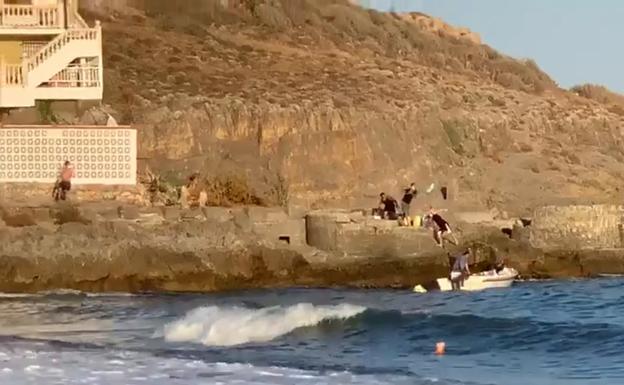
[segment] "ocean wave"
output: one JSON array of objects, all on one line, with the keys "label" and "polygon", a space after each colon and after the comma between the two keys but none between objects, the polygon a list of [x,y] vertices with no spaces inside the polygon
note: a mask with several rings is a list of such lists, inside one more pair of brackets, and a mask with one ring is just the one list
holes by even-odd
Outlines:
[{"label": "ocean wave", "polygon": [[6,293],[0,292],[0,299],[12,299],[33,298],[56,297],[87,297],[91,298],[104,297],[134,297],[138,295],[136,294],[124,292],[86,292],[70,289],[57,289],[59,290],[42,291],[34,293]]},{"label": "ocean wave", "polygon": [[209,346],[232,346],[255,342],[266,342],[291,332],[298,328],[314,326],[324,321],[348,319],[364,312],[366,308],[361,306],[346,304],[331,306],[317,306],[307,303],[301,303],[293,306],[285,307],[278,306],[258,309],[251,309],[239,307],[225,307],[213,306],[197,308],[187,313],[185,317],[164,326],[164,335],[165,341],[174,342],[190,342],[199,343]]}]

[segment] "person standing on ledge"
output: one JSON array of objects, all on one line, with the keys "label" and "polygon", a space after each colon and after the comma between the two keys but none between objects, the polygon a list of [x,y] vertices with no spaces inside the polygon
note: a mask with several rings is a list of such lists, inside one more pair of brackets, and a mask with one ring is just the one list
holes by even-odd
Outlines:
[{"label": "person standing on ledge", "polygon": [[404,225],[409,227],[412,223],[412,221],[410,209],[410,205],[413,199],[417,194],[417,190],[415,186],[415,183],[411,183],[409,187],[404,190],[404,194],[401,203],[401,210],[403,215]]},{"label": "person standing on ledge", "polygon": [[66,160],[60,174],[59,192],[58,199],[62,200],[66,200],[67,194],[71,189],[71,180],[75,175],[75,171],[70,161]]}]

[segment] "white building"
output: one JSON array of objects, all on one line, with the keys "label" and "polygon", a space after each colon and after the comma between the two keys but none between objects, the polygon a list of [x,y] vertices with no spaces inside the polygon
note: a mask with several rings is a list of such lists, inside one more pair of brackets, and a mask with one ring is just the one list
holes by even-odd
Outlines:
[{"label": "white building", "polygon": [[102,34],[100,23],[90,27],[80,15],[78,11],[78,0],[0,0],[0,108],[34,107],[37,100],[101,100],[103,91]]}]

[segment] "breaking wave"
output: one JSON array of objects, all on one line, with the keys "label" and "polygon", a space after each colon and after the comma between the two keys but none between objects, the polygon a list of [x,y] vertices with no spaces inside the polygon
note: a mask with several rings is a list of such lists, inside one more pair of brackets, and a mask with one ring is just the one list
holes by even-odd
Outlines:
[{"label": "breaking wave", "polygon": [[298,328],[314,326],[324,321],[333,320],[344,320],[355,316],[365,311],[365,307],[348,304],[342,304],[334,306],[317,306],[307,303],[284,307],[279,306],[259,309],[251,309],[239,307],[230,307],[226,308],[215,306],[195,308],[184,317],[164,326],[164,337],[167,342],[188,342],[199,343],[209,346],[232,346],[254,342],[266,342],[289,333]]}]

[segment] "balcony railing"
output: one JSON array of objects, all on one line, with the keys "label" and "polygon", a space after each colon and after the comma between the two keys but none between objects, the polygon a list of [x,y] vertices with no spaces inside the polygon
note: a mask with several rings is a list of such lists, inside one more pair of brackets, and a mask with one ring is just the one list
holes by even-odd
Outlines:
[{"label": "balcony railing", "polygon": [[43,29],[48,28],[64,28],[63,16],[64,12],[62,6],[47,6],[19,5],[5,4],[0,0],[0,28],[38,28]]},{"label": "balcony railing", "polygon": [[42,41],[23,41],[22,44],[22,51],[24,55],[26,58],[30,58],[34,56],[46,46],[48,42]]},{"label": "balcony railing", "polygon": [[0,86],[14,87],[17,86],[21,87],[24,85],[23,70],[22,72],[23,67],[21,65],[7,64],[0,61]]},{"label": "balcony railing", "polygon": [[75,66],[73,67],[68,67],[56,75],[49,81],[45,83],[45,86],[52,87],[70,87],[74,88],[79,87],[100,87],[99,67],[95,66]]}]

